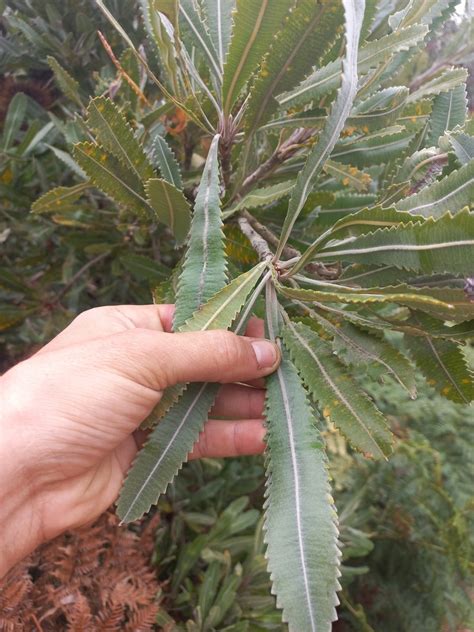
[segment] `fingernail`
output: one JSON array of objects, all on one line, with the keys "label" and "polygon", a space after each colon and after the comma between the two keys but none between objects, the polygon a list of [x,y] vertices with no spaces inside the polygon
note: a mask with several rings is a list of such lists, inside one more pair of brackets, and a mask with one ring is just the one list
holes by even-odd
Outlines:
[{"label": "fingernail", "polygon": [[276,347],[272,342],[263,340],[255,341],[251,342],[254,351],[259,368],[268,368],[272,367],[276,363],[278,355]]}]

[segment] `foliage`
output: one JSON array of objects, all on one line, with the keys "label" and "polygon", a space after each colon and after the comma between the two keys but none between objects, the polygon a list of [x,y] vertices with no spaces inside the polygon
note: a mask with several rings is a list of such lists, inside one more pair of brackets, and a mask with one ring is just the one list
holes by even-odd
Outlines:
[{"label": "foliage", "polygon": [[[268,334],[282,346],[283,365],[268,381],[265,540],[273,587],[289,629],[330,629],[337,600],[339,561],[335,510],[327,489],[326,442],[331,450],[334,425],[349,439],[348,467],[372,501],[381,488],[393,485],[393,471],[409,450],[373,393],[373,383],[393,377],[415,397],[415,364],[438,393],[461,406],[472,400],[472,376],[464,351],[473,331],[474,305],[469,287],[474,250],[472,126],[467,114],[464,68],[443,64],[412,73],[412,58],[434,39],[456,5],[448,2],[373,3],[354,0],[339,2],[265,2],[220,2],[218,15],[214,3],[140,1],[149,54],[143,53],[140,28],[99,0],[97,15],[111,23],[107,40],[124,51],[119,56],[108,49],[114,66],[102,69],[93,88],[75,81],[74,69],[49,60],[58,86],[67,96],[66,104],[47,113],[20,92],[10,103],[3,127],[3,180],[8,205],[3,216],[14,225],[2,228],[8,254],[0,278],[8,304],[0,312],[8,346],[13,326],[25,321],[21,334],[26,343],[39,342],[78,309],[97,302],[146,301],[148,284],[158,300],[176,300],[175,330],[221,327],[241,332],[248,316],[260,307],[264,290]],[[136,519],[150,508],[181,468],[213,404],[216,385],[181,385],[167,393],[146,424],[156,427],[128,476],[118,506],[122,519]],[[222,582],[219,602],[213,611],[203,588],[194,629],[211,629],[229,620],[235,629],[246,629],[230,606],[229,594],[238,594],[242,569],[217,560],[206,572],[208,590]],[[364,599],[343,589],[343,603],[350,624],[368,630],[363,611],[353,604]],[[39,195],[26,230],[14,212]],[[24,230],[32,247],[26,262],[13,255]],[[355,451],[383,460],[401,442],[392,463],[368,465]],[[17,35],[18,20],[8,9],[7,24]],[[195,562],[214,527],[194,547]],[[45,263],[44,247],[52,241],[53,257]],[[412,466],[416,482],[424,478],[421,467]],[[97,94],[85,108],[84,90]],[[335,478],[336,490],[355,489]],[[366,515],[364,524],[377,529],[376,519]],[[346,539],[343,503],[340,541]],[[253,249],[259,264],[241,253]],[[175,592],[189,568],[175,579]],[[47,180],[57,187],[45,193]],[[230,238],[238,228],[244,237]],[[186,249],[178,250],[188,233]]]}]

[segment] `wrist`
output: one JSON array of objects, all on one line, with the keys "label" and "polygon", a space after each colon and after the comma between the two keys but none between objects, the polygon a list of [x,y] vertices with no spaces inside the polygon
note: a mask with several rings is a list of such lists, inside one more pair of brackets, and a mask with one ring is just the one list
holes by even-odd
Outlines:
[{"label": "wrist", "polygon": [[34,482],[28,475],[27,463],[28,459],[27,449],[28,443],[22,442],[19,438],[22,433],[22,412],[15,404],[15,397],[11,390],[11,381],[7,374],[0,378],[0,539],[0,578],[5,575],[12,566],[25,557],[44,541],[41,534],[41,521],[36,510],[37,502]]}]

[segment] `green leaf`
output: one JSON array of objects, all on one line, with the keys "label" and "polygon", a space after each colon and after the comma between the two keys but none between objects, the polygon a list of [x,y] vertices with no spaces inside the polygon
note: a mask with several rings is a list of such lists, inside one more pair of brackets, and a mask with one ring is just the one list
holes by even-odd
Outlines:
[{"label": "green leaf", "polygon": [[350,139],[346,141],[338,143],[331,155],[332,159],[342,163],[354,165],[361,168],[369,166],[384,164],[401,154],[404,150],[408,148],[410,142],[413,137],[413,133],[409,130],[405,129],[391,133],[386,129],[383,135],[363,136],[354,140]]},{"label": "green leaf", "polygon": [[248,81],[256,67],[268,50],[275,34],[279,29],[290,7],[287,0],[262,0],[258,2],[254,0],[237,0],[232,35],[224,68],[223,91],[224,113],[229,114],[244,85]]},{"label": "green leaf", "polygon": [[28,97],[22,92],[18,92],[13,97],[9,103],[3,127],[2,150],[9,150],[13,145],[17,135],[24,121],[28,103]]},{"label": "green leaf", "polygon": [[413,103],[429,96],[435,95],[452,90],[460,85],[465,84],[467,77],[467,70],[464,68],[458,68],[452,67],[452,68],[445,70],[438,76],[428,82],[423,83],[419,89],[410,94],[407,100],[409,103]]},{"label": "green leaf", "polygon": [[457,125],[463,125],[465,121],[467,113],[466,85],[462,84],[448,92],[442,93],[434,99],[432,111],[430,118],[430,130],[425,143],[427,147],[438,144],[439,137],[443,135],[446,131],[452,130]]},{"label": "green leaf", "polygon": [[262,262],[247,272],[240,275],[232,281],[214,296],[204,305],[189,319],[185,323],[180,329],[180,331],[198,331],[210,329],[224,329],[228,328],[244,304],[249,294],[252,290],[266,267],[266,263]]},{"label": "green leaf", "polygon": [[[359,52],[357,69],[359,76],[365,74],[373,68],[386,61],[389,57],[397,52],[411,48],[424,38],[428,31],[426,26],[417,24],[390,34],[362,46]],[[287,108],[307,103],[326,94],[338,88],[341,83],[342,61],[339,59],[315,71],[296,88],[277,97],[280,106]]]},{"label": "green leaf", "polygon": [[190,32],[197,51],[200,51],[220,85],[222,79],[222,68],[216,50],[203,22],[202,21],[194,5],[192,0],[180,0],[179,5],[180,16]]},{"label": "green leaf", "polygon": [[179,165],[175,157],[173,152],[163,137],[157,134],[153,140],[150,153],[150,159],[153,165],[158,168],[163,179],[173,185],[178,189],[183,190],[183,184]]},{"label": "green leaf", "polygon": [[343,0],[344,11],[345,15],[346,55],[343,64],[343,71],[340,90],[329,114],[326,124],[308,158],[304,167],[299,173],[290,199],[288,211],[284,223],[275,257],[279,258],[300,213],[324,164],[334,147],[349,115],[357,90],[357,53],[359,42],[359,38],[365,6],[364,0]]},{"label": "green leaf", "polygon": [[461,348],[454,342],[442,339],[437,339],[427,336],[405,336],[406,345],[419,369],[426,378],[429,385],[449,399],[456,402],[468,404],[474,399],[474,377],[466,364],[466,360]]},{"label": "green leaf", "polygon": [[356,103],[347,122],[348,126],[354,126],[365,131],[372,130],[376,130],[390,125],[396,121],[405,105],[406,99],[409,92],[407,87],[402,86],[395,86],[377,91],[363,101]]},{"label": "green leaf", "polygon": [[54,74],[55,79],[61,90],[66,97],[81,108],[83,108],[83,103],[79,91],[79,84],[59,63],[53,56],[47,56],[47,62]]},{"label": "green leaf", "polygon": [[[189,385],[179,400],[168,412],[149,436],[148,441],[135,460],[123,486],[116,510],[124,523],[139,519],[158,499],[178,472],[199,436],[219,388],[219,384],[197,383]],[[212,329],[227,329],[235,319],[261,275],[266,264],[262,263],[250,271],[239,276],[213,297],[181,327],[179,331],[202,331]]]},{"label": "green leaf", "polygon": [[[329,630],[336,617],[336,612],[340,554],[338,548],[337,514],[330,494],[326,457],[322,440],[316,425],[316,421],[300,379],[284,348],[281,364],[276,373],[267,379],[266,415],[267,419],[267,471],[265,521],[268,567],[273,585],[272,591],[277,595],[277,606],[283,609],[283,620],[289,622],[289,630],[304,631]],[[269,327],[271,339],[278,334]]]},{"label": "green leaf", "polygon": [[322,317],[318,317],[318,321],[333,337],[333,348],[344,363],[357,368],[361,365],[376,365],[382,372],[382,377],[390,376],[406,389],[412,399],[416,398],[416,391],[415,373],[410,361],[388,342],[382,338],[366,333],[352,324],[346,323],[341,327],[337,327]]},{"label": "green leaf", "polygon": [[431,217],[423,222],[409,223],[389,228],[383,228],[367,234],[327,243],[317,255],[318,259],[325,259],[367,263],[378,265],[393,265],[400,268],[422,272],[426,274],[441,272],[469,275],[472,271],[472,262],[474,258],[474,216],[466,209],[454,216],[448,213],[436,220]]},{"label": "green leaf", "polygon": [[439,218],[447,211],[454,213],[458,212],[466,206],[472,205],[474,200],[474,161],[472,161],[442,179],[425,188],[419,192],[400,201],[395,206],[400,210],[427,217],[432,217]]},{"label": "green leaf", "polygon": [[361,171],[356,167],[339,163],[335,161],[328,159],[324,166],[324,171],[329,175],[337,179],[345,187],[350,187],[359,192],[363,192],[367,191],[372,181],[370,175]]},{"label": "green leaf", "polygon": [[182,272],[179,280],[174,319],[174,329],[179,329],[184,323],[202,304],[207,302],[213,295],[224,287],[226,283],[226,264],[223,228],[220,206],[219,187],[219,170],[218,151],[220,136],[216,135],[212,141],[197,193],[192,220],[189,241]]},{"label": "green leaf", "polygon": [[474,159],[474,136],[469,135],[461,132],[448,134],[448,140],[461,166],[467,164]]},{"label": "green leaf", "polygon": [[90,101],[87,110],[88,117],[87,122],[88,127],[94,131],[97,143],[102,146],[113,155],[140,180],[145,180],[154,176],[153,169],[135,136],[125,117],[118,108],[109,98],[97,97]]},{"label": "green leaf", "polygon": [[31,209],[33,213],[48,213],[69,210],[74,207],[74,203],[83,195],[84,191],[91,187],[89,182],[84,182],[70,187],[58,187],[49,191],[36,200],[33,204]]},{"label": "green leaf", "polygon": [[292,180],[278,183],[277,184],[253,190],[247,194],[236,204],[223,213],[223,217],[226,219],[241,209],[251,209],[269,205],[273,202],[287,196],[291,191],[294,184]]},{"label": "green leaf", "polygon": [[368,397],[361,393],[360,386],[347,374],[347,370],[334,356],[331,346],[320,338],[312,329],[301,323],[293,323],[289,322],[283,332],[283,339],[302,378],[325,418],[329,418],[348,439],[354,448],[373,458],[383,458],[392,452],[392,436],[384,418]]},{"label": "green leaf", "polygon": [[235,0],[203,0],[203,6],[207,20],[209,34],[214,45],[221,68],[223,68],[231,37],[232,25],[232,15],[235,5]]},{"label": "green leaf", "polygon": [[166,490],[167,486],[174,478],[185,461],[190,450],[197,440],[219,389],[219,384],[197,383],[189,386],[182,397],[171,409],[149,436],[147,442],[136,458],[126,479],[117,504],[117,512],[123,523],[131,522],[142,517]]},{"label": "green leaf", "polygon": [[152,216],[152,210],[147,202],[141,181],[131,172],[126,169],[116,158],[94,143],[84,142],[75,145],[73,151],[74,157],[94,185],[101,190],[109,197],[117,203],[131,209],[140,215],[147,217]]},{"label": "green leaf", "polygon": [[320,3],[314,0],[300,0],[289,15],[280,32],[276,34],[270,50],[262,62],[250,90],[250,94],[245,116],[247,136],[247,143],[255,130],[268,121],[279,105],[275,98],[277,94],[287,90],[293,86],[310,71],[312,67],[326,52],[337,28],[342,22],[339,0],[329,0]]},{"label": "green leaf", "polygon": [[178,78],[179,74],[176,58],[176,51],[174,42],[174,38],[168,31],[164,22],[163,15],[158,7],[159,3],[155,0],[139,0],[146,30],[156,50],[161,65],[166,75],[169,84],[175,95],[180,95],[180,83]]},{"label": "green leaf", "polygon": [[168,278],[171,270],[157,261],[145,256],[131,253],[127,253],[119,257],[119,260],[123,267],[135,277],[139,280],[144,280],[156,284]]},{"label": "green leaf", "polygon": [[154,178],[147,181],[145,186],[149,202],[159,220],[168,226],[180,245],[186,238],[189,230],[191,218],[191,213],[189,204],[183,193],[174,186],[165,180]]},{"label": "green leaf", "polygon": [[345,236],[352,237],[365,233],[371,227],[377,228],[386,227],[392,227],[412,222],[417,218],[410,214],[398,211],[392,208],[385,209],[379,206],[377,207],[367,208],[363,209],[356,213],[346,215],[336,222],[316,239],[306,250],[301,257],[295,264],[291,270],[290,274],[294,274],[303,268],[311,261],[317,251],[332,238],[337,234],[337,238],[340,239]]},{"label": "green leaf", "polygon": [[457,311],[457,304],[445,302],[450,299],[441,292],[441,297],[436,296],[437,292],[430,289],[421,292],[419,288],[404,285],[382,288],[360,288],[343,286],[333,283],[302,278],[296,275],[298,281],[314,285],[318,289],[312,289],[289,287],[277,284],[277,289],[279,293],[288,298],[295,299],[308,303],[323,304],[331,303],[354,304],[364,305],[368,307],[373,304],[395,303],[425,311],[437,317],[453,320],[465,320],[474,316],[474,307],[469,308],[469,304],[461,303],[459,315]]}]

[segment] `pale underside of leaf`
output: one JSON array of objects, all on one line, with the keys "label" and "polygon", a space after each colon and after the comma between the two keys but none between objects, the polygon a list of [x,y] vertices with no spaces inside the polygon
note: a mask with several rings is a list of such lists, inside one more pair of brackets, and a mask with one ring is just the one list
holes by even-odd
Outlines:
[{"label": "pale underside of leaf", "polygon": [[[267,379],[266,415],[267,419],[267,479],[265,513],[265,523],[268,565],[273,586],[272,590],[277,596],[277,605],[283,609],[283,619],[288,622],[290,631],[329,632],[336,613],[340,555],[337,543],[337,515],[330,495],[326,458],[322,441],[316,426],[314,415],[299,377],[284,348],[281,364],[276,373]],[[274,340],[277,333],[273,328],[273,315],[267,319],[270,338]]]},{"label": "pale underside of leaf", "polygon": [[324,417],[331,419],[356,449],[373,458],[384,458],[392,452],[392,436],[384,418],[367,396],[361,393],[359,385],[347,374],[347,370],[335,357],[330,346],[308,327],[300,323],[288,323],[283,333],[283,339],[304,382],[322,411]]}]

